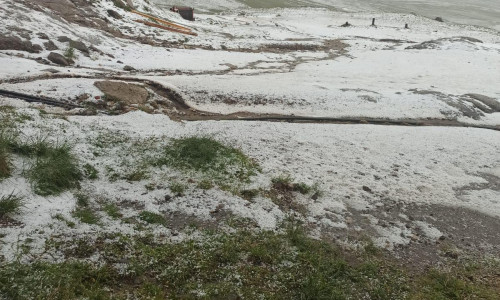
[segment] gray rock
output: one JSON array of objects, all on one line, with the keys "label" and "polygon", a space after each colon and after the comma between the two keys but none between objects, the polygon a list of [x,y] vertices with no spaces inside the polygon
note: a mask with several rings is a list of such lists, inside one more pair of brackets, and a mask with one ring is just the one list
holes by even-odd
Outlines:
[{"label": "gray rock", "polygon": [[70,65],[70,61],[60,54],[53,52],[51,52],[48,57],[48,61],[49,60],[54,63],[63,66],[68,66]]},{"label": "gray rock", "polygon": [[44,43],[43,46],[44,44],[45,49],[51,51],[60,49],[53,43],[53,42],[49,40],[49,41]]},{"label": "gray rock", "polygon": [[51,73],[56,74],[54,73],[58,73],[61,71],[51,68],[47,69],[43,69],[42,71]]},{"label": "gray rock", "polygon": [[59,36],[57,40],[60,42],[66,43],[64,42],[69,42],[72,40],[66,36]]},{"label": "gray rock", "polygon": [[124,66],[123,70],[128,71],[135,71],[135,68],[132,67],[128,65]]},{"label": "gray rock", "polygon": [[38,37],[41,39],[45,40],[49,40],[49,38],[47,34],[43,33],[37,33]]},{"label": "gray rock", "polygon": [[113,10],[109,9],[110,10],[107,10],[108,15],[113,18],[118,19],[122,19],[122,16],[117,12]]},{"label": "gray rock", "polygon": [[32,44],[31,41],[24,41],[19,38],[20,37],[10,36],[6,36],[0,35],[0,50],[12,50],[25,51],[31,53],[38,53],[42,51],[43,50],[41,46],[36,44]]},{"label": "gray rock", "polygon": [[71,47],[78,50],[87,55],[89,54],[89,50],[88,48],[83,42],[79,41],[72,41],[72,39],[69,43],[70,47]]},{"label": "gray rock", "polygon": [[436,17],[435,20],[436,21],[440,22],[444,22],[444,20],[440,17]]}]

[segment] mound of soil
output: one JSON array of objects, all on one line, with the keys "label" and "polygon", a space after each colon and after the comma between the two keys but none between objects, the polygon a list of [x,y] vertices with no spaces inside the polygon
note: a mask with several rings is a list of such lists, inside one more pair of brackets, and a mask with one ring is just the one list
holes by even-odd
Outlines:
[{"label": "mound of soil", "polygon": [[114,100],[122,102],[126,104],[143,104],[147,102],[148,96],[148,91],[142,86],[135,84],[130,84],[125,82],[109,81],[99,81],[94,83],[95,86],[105,94],[107,95],[108,100]]}]

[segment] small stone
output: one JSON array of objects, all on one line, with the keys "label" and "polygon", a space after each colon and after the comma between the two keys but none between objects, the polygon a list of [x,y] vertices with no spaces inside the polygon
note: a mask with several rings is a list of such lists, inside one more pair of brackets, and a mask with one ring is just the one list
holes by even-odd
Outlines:
[{"label": "small stone", "polygon": [[135,71],[135,68],[132,67],[128,65],[124,66],[123,70],[126,71]]},{"label": "small stone", "polygon": [[55,74],[55,73],[59,73],[61,71],[51,68],[42,70],[43,71]]},{"label": "small stone", "polygon": [[108,15],[113,18],[116,19],[122,19],[122,16],[117,12],[113,10],[109,9],[110,10],[107,10]]},{"label": "small stone", "polygon": [[47,34],[43,33],[37,33],[38,37],[41,39],[45,40],[49,40],[49,38]]},{"label": "small stone", "polygon": [[88,48],[83,42],[79,41],[70,41],[69,43],[70,47],[71,47],[78,50],[87,55],[89,54],[89,50]]},{"label": "small stone", "polygon": [[69,42],[72,40],[66,36],[59,36],[57,40],[60,42],[66,43],[64,42]]},{"label": "small stone", "polygon": [[444,22],[444,20],[440,17],[436,17],[435,20],[436,21],[440,22]]},{"label": "small stone", "polygon": [[366,192],[371,193],[369,194],[373,194],[373,191],[367,186],[363,186],[362,189]]},{"label": "small stone", "polygon": [[57,50],[59,49],[53,42],[49,40],[50,41],[46,42],[43,44],[46,50],[51,51]]},{"label": "small stone", "polygon": [[68,66],[70,65],[70,61],[68,61],[65,57],[60,54],[53,52],[51,52],[48,57],[48,61],[49,60],[54,63],[63,66]]}]

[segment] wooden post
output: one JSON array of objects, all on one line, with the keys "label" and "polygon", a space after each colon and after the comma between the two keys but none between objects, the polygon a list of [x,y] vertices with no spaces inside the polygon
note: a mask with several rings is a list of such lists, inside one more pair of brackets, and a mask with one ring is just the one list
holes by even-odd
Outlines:
[{"label": "wooden post", "polygon": [[372,26],[375,26],[375,18],[373,18],[372,21]]},{"label": "wooden post", "polygon": [[409,27],[407,23],[405,25],[405,29],[409,29]]}]

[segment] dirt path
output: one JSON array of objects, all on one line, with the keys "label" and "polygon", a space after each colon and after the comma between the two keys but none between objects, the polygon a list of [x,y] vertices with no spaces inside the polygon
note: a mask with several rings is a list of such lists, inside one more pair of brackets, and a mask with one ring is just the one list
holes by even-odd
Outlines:
[{"label": "dirt path", "polygon": [[[500,131],[500,126],[473,124],[464,123],[456,120],[438,119],[389,119],[358,117],[325,117],[303,116],[276,114],[262,114],[243,111],[230,114],[222,114],[199,110],[196,109],[187,104],[182,95],[175,91],[155,81],[133,77],[125,77],[114,75],[84,75],[62,74],[52,74],[19,79],[14,79],[2,81],[8,83],[19,83],[51,79],[80,78],[102,80],[112,80],[141,83],[153,91],[158,95],[168,100],[172,109],[167,110],[166,113],[172,120],[179,121],[252,121],[278,122],[300,123],[335,124],[362,124],[404,126],[433,126],[456,127],[465,127],[485,129]],[[45,102],[44,103],[57,106],[57,100],[44,97],[40,99],[49,99],[53,103]],[[13,95],[9,95],[5,92],[2,96],[24,99]],[[64,104],[60,106],[68,109],[67,102],[60,102]]]}]

